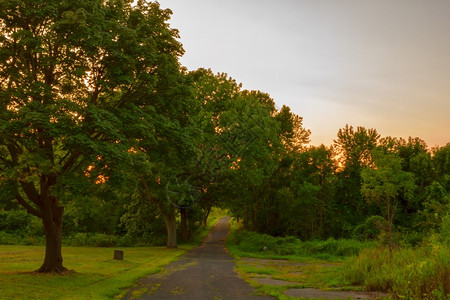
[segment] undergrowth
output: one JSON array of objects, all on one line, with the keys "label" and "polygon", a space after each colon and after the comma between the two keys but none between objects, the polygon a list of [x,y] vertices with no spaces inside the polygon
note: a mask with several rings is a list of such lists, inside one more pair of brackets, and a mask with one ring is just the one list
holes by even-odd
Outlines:
[{"label": "undergrowth", "polygon": [[388,292],[401,299],[450,299],[450,248],[443,245],[432,245],[416,248],[402,248],[396,249],[392,252],[392,256],[387,248],[379,248],[365,249],[356,257],[345,264],[344,269],[345,277],[354,284],[363,284],[368,290]]},{"label": "undergrowth", "polygon": [[269,235],[246,231],[233,231],[227,239],[227,247],[232,248],[233,253],[242,256],[255,254],[270,257],[285,256],[308,257],[312,257],[320,259],[334,260],[358,254],[362,249],[371,248],[376,246],[376,242],[364,242],[356,240],[351,240],[343,239],[337,240],[332,238],[322,241],[302,241],[294,237],[274,237]]}]

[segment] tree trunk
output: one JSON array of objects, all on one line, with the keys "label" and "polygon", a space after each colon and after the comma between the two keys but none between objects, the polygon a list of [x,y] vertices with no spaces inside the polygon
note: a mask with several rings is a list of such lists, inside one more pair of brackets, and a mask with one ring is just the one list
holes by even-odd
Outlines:
[{"label": "tree trunk", "polygon": [[171,208],[171,210],[169,213],[162,209],[161,212],[166,226],[167,232],[167,248],[177,248],[176,226],[176,219],[175,208]]},{"label": "tree trunk", "polygon": [[181,220],[180,224],[181,228],[181,240],[184,242],[188,241],[190,237],[190,234],[188,226],[187,217],[187,209],[183,207],[181,207],[179,211],[180,211],[180,216]]},{"label": "tree trunk", "polygon": [[258,201],[256,198],[255,202],[253,214],[252,229],[254,231],[256,231],[257,227],[258,209]]},{"label": "tree trunk", "polygon": [[207,221],[212,208],[213,207],[209,205],[204,209],[203,218],[203,227],[206,227],[207,225]]},{"label": "tree trunk", "polygon": [[36,272],[45,273],[62,273],[68,270],[63,265],[63,261],[61,248],[62,236],[62,220],[64,208],[58,205],[58,200],[54,197],[49,196],[48,199],[43,200],[41,208],[42,217],[46,238],[46,243],[45,258],[43,264]]}]

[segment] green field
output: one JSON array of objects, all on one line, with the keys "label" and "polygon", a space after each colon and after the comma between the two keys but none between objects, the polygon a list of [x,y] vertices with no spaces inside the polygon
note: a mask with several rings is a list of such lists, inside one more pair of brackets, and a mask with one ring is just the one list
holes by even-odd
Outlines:
[{"label": "green field", "polygon": [[177,249],[167,249],[163,247],[140,247],[120,248],[124,253],[124,261],[113,260],[113,250],[118,248],[63,247],[64,265],[71,270],[76,270],[75,272],[64,276],[43,274],[34,274],[29,272],[38,268],[42,262],[44,254],[44,246],[22,246],[0,245],[0,291],[1,299],[110,299],[122,293],[140,277],[160,271],[162,267],[174,260],[192,246],[184,247]]},{"label": "green field", "polygon": [[[102,299],[121,298],[126,292],[128,287],[132,286],[136,280],[147,275],[159,272],[164,266],[175,260],[182,254],[198,245],[223,213],[221,210],[213,210],[208,219],[208,226],[197,229],[190,243],[179,245],[179,249],[168,249],[164,247],[116,247],[112,248],[96,247],[77,247],[63,246],[64,267],[75,271],[63,276],[48,274],[36,274],[31,271],[38,269],[42,263],[45,253],[45,246],[0,245],[0,299]],[[116,248],[124,251],[124,261],[113,260],[113,253]]]}]

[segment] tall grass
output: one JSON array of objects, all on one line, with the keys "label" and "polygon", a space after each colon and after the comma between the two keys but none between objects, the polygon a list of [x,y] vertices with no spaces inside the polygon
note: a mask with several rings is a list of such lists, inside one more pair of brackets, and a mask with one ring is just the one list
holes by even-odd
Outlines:
[{"label": "tall grass", "polygon": [[344,271],[346,278],[354,284],[364,284],[368,290],[389,292],[402,299],[450,299],[450,248],[445,245],[439,244],[434,244],[426,247],[412,248],[402,248],[394,250],[391,257],[388,248],[379,248],[365,249],[356,257],[345,264]]}]

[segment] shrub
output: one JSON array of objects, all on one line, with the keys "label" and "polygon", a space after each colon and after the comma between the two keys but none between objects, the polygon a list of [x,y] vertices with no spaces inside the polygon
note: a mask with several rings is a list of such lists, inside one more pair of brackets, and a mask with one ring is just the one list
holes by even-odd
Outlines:
[{"label": "shrub", "polygon": [[42,236],[36,236],[26,235],[19,233],[11,233],[0,231],[0,245],[40,245],[44,244],[45,240],[46,239]]},{"label": "shrub", "polygon": [[86,233],[77,233],[66,240],[66,244],[73,246],[83,246],[106,247],[112,247],[117,245],[119,238],[115,236],[111,235],[102,234],[96,233],[92,234]]},{"label": "shrub", "polygon": [[328,240],[322,241],[304,242],[308,246],[307,252],[314,254],[328,254],[341,257],[348,256],[357,255],[360,251],[362,249],[375,246],[375,243],[362,242],[360,241],[349,239],[342,239],[336,240],[330,237]]},{"label": "shrub", "polygon": [[445,295],[450,294],[450,248],[437,244],[435,244],[427,247],[413,248],[401,248],[394,251],[391,258],[390,251],[386,248],[381,248],[365,249],[356,257],[346,264],[344,270],[346,279],[355,284],[364,284],[368,290],[372,290],[383,291],[395,294],[398,298],[417,299],[445,299]]},{"label": "shrub", "polygon": [[265,253],[277,255],[313,256],[320,258],[329,258],[330,256],[339,257],[349,256],[358,254],[361,249],[375,246],[375,242],[362,242],[355,240],[336,240],[332,238],[324,241],[317,240],[304,242],[292,236],[284,237],[274,237],[269,235],[246,231],[242,231],[231,234],[227,240],[227,245],[236,245],[239,251],[253,253]]},{"label": "shrub", "polygon": [[0,210],[0,244],[9,245],[15,244],[18,245],[35,245],[42,244],[44,239],[44,235],[42,223],[40,219],[29,214],[24,210]]},{"label": "shrub", "polygon": [[378,238],[385,228],[387,228],[386,220],[380,216],[372,216],[367,218],[365,222],[355,227],[352,234],[353,238],[360,240],[374,240]]},{"label": "shrub", "polygon": [[14,232],[25,231],[26,228],[30,221],[31,217],[25,210],[11,210],[7,211],[3,210],[0,210],[0,231],[4,231],[10,233]]}]

